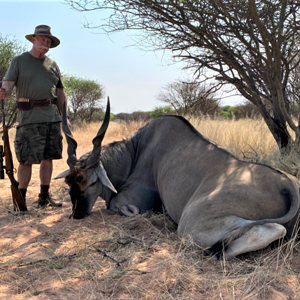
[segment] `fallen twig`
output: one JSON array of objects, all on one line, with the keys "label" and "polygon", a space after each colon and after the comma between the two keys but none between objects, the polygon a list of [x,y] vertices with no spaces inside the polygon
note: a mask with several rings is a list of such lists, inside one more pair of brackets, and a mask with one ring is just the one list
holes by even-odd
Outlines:
[{"label": "fallen twig", "polygon": [[108,243],[117,244],[117,242],[113,240],[99,240],[101,241],[97,241],[93,243],[88,245],[89,247],[98,243]]},{"label": "fallen twig", "polygon": [[125,259],[122,261],[121,262],[112,257],[106,253],[106,251],[96,248],[95,248],[98,252],[103,254],[103,257],[106,257],[114,261],[114,263],[115,261],[117,266],[121,266],[121,264],[125,262],[127,259]]},{"label": "fallen twig", "polygon": [[134,242],[136,241],[141,243],[146,247],[149,249],[152,249],[152,247],[147,244],[143,239],[140,239],[130,236],[129,233],[127,237],[119,237],[117,241],[119,243],[117,244],[125,245],[129,243],[130,242],[125,242],[123,243],[119,241],[122,240],[126,240],[126,239],[128,240],[129,239],[133,241]]},{"label": "fallen twig", "polygon": [[[152,249],[152,247],[147,244],[143,239],[140,239],[130,236],[129,233],[127,237],[121,237],[117,238],[117,241],[111,240],[103,240],[97,241],[93,243],[88,245],[88,247],[92,246],[98,243],[109,243],[122,245],[126,245],[130,243],[131,242],[139,242],[143,244],[143,245],[149,249]],[[121,240],[126,240],[125,242],[121,242]]]},{"label": "fallen twig", "polygon": [[78,254],[74,253],[69,255],[64,254],[56,256],[53,256],[48,258],[36,260],[30,262],[24,263],[19,265],[20,267],[30,265],[37,263],[46,261],[54,259],[57,259],[63,257],[68,257],[70,259],[74,258],[74,257]]},{"label": "fallen twig", "polygon": [[141,275],[151,273],[151,272],[139,270],[140,269],[127,269],[129,270],[124,270],[123,273],[132,272],[130,271],[135,272],[139,272]]}]

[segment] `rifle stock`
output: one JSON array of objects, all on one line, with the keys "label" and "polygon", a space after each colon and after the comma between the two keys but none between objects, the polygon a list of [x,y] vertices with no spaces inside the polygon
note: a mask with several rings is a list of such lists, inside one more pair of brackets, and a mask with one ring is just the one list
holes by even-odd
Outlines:
[{"label": "rifle stock", "polygon": [[18,187],[19,184],[14,177],[13,171],[14,171],[12,155],[11,153],[8,134],[8,128],[4,124],[3,129],[4,153],[5,159],[5,165],[6,173],[10,180],[11,184],[11,189],[14,208],[17,210],[23,211],[27,211],[27,207],[24,199]]},{"label": "rifle stock", "polygon": [[[5,125],[4,112],[4,106],[3,104],[4,100],[1,100],[2,107],[3,121],[3,136],[2,138],[4,142],[4,149],[5,165],[6,173],[10,180],[11,184],[11,189],[14,208],[15,210],[26,211],[27,211],[27,208],[26,203],[18,187],[19,184],[14,177],[14,169],[12,156],[9,142],[8,129],[9,128]],[[0,88],[1,86],[1,81],[0,83]]]}]

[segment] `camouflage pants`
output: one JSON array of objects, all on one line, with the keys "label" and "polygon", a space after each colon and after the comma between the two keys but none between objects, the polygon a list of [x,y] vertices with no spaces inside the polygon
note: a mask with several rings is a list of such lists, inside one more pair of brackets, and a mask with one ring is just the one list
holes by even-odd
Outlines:
[{"label": "camouflage pants", "polygon": [[29,124],[21,126],[17,128],[16,135],[14,143],[16,156],[20,164],[40,164],[42,160],[62,159],[62,143],[61,126],[60,122],[55,122],[53,123],[45,123]]}]

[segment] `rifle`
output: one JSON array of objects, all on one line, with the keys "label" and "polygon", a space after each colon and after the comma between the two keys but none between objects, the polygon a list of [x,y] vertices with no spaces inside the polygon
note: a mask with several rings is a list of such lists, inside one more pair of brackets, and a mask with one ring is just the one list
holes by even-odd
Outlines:
[{"label": "rifle", "polygon": [[[12,156],[9,141],[8,131],[8,127],[5,125],[4,104],[4,100],[1,100],[1,104],[3,124],[3,136],[2,138],[4,142],[4,149],[2,145],[0,147],[0,179],[4,179],[4,168],[6,171],[6,173],[10,180],[11,184],[11,190],[14,208],[15,210],[26,211],[27,211],[27,208],[26,203],[18,187],[19,183],[15,180],[14,175],[14,169]],[[5,167],[3,164],[3,157],[5,157]],[[2,87],[2,83],[0,80],[0,88]]]}]

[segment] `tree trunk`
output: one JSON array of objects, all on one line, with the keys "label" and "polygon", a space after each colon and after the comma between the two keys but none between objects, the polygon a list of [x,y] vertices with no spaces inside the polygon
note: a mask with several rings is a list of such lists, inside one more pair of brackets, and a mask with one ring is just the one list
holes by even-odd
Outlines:
[{"label": "tree trunk", "polygon": [[270,127],[267,122],[267,124],[277,144],[282,155],[286,154],[288,153],[292,143],[293,143],[293,140],[289,133],[285,122],[278,118],[273,118],[272,123],[273,123]]},{"label": "tree trunk", "polygon": [[285,121],[278,116],[273,118],[268,114],[262,114],[266,123],[274,138],[279,148],[281,156],[280,155],[279,161],[280,165],[275,167],[277,167],[299,178],[300,178],[300,138],[299,129],[295,133],[295,139],[293,139],[289,132]]},{"label": "tree trunk", "polygon": [[279,97],[275,92],[273,99],[272,108],[272,112],[269,111],[259,97],[249,99],[258,109],[267,125],[277,144],[281,154],[282,155],[288,154],[293,146],[294,142],[288,130],[287,125],[287,121],[284,117],[281,110],[279,105],[275,105],[279,102],[274,98]]}]

